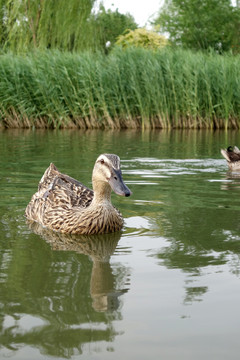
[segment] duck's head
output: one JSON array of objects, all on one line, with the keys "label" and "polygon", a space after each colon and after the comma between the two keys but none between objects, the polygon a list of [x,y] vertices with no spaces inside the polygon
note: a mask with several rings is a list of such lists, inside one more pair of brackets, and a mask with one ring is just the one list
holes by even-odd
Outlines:
[{"label": "duck's head", "polygon": [[93,170],[92,179],[95,192],[97,187],[101,184],[100,188],[101,187],[105,188],[105,185],[109,184],[112,190],[117,194],[123,196],[130,196],[132,193],[123,181],[120,166],[120,159],[117,155],[111,154],[101,154],[97,159]]}]

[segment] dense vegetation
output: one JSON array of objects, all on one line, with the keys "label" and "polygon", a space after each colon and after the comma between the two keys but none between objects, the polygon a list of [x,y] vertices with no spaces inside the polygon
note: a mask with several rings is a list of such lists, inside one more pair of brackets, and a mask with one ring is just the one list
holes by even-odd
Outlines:
[{"label": "dense vegetation", "polygon": [[125,50],[117,49],[108,55],[88,53],[76,54],[56,52],[35,52],[25,55],[1,54],[0,59],[0,125],[8,127],[74,127],[91,128],[108,127],[112,128],[127,127],[174,127],[197,128],[215,128],[240,127],[240,60],[239,56],[194,53],[186,50],[165,48],[158,51],[154,51],[138,48],[129,48]]},{"label": "dense vegetation", "polygon": [[213,49],[219,52],[231,51],[235,53],[239,53],[240,21],[240,4],[239,0],[233,5],[234,1],[228,0],[165,0],[163,7],[160,9],[158,17],[154,21],[162,31],[167,32],[171,41],[175,44],[191,49],[200,50]]},{"label": "dense vegetation", "polygon": [[89,17],[95,0],[71,0],[67,1],[63,0],[54,1],[50,0],[37,0],[33,1],[25,0],[18,1],[14,0],[0,0],[0,43],[3,48],[10,49],[15,52],[18,51],[27,51],[33,48],[45,49],[48,48],[56,48],[65,50],[82,49],[84,46],[84,38],[82,35],[87,33],[87,20]]},{"label": "dense vegetation", "polygon": [[36,0],[32,1],[26,0],[0,0],[0,48],[6,51],[10,50],[14,53],[22,53],[37,49],[44,51],[47,49],[55,49],[63,51],[72,51],[79,52],[85,50],[93,51],[98,50],[105,51],[110,49],[105,46],[107,41],[112,44],[116,41],[117,37],[127,29],[136,29],[137,25],[130,14],[125,15],[118,12],[118,10],[112,11],[110,10],[106,11],[103,5],[96,7],[96,0]]},{"label": "dense vegetation", "polygon": [[165,0],[164,5],[154,23],[169,34],[169,40],[154,31],[139,29],[131,15],[105,9],[102,3],[95,0],[33,0],[0,0],[0,126],[11,127],[74,127],[89,128],[152,127],[217,128],[240,127],[240,94],[239,85],[240,79],[239,50],[240,9],[238,0],[235,7],[230,0]]}]

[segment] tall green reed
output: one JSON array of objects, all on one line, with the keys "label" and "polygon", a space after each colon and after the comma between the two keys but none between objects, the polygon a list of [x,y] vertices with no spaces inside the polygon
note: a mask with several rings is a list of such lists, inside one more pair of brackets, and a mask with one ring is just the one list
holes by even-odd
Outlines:
[{"label": "tall green reed", "polygon": [[117,49],[107,56],[100,53],[73,53],[52,51],[34,52],[24,56],[8,53],[0,55],[0,125],[8,127],[45,127],[118,128],[154,127],[165,128],[240,128],[240,67],[239,56],[196,53],[180,49],[162,49],[156,52],[134,48],[125,50]]}]

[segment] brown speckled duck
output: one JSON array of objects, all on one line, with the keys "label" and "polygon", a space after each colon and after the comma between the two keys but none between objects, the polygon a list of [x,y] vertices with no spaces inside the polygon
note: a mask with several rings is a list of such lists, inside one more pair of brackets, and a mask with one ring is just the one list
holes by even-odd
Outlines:
[{"label": "brown speckled duck", "polygon": [[93,169],[92,178],[93,191],[78,181],[64,174],[60,173],[53,163],[50,164],[39,183],[38,190],[33,196],[26,209],[25,214],[28,220],[37,222],[43,226],[58,232],[69,234],[96,234],[116,232],[121,230],[123,226],[123,219],[121,213],[111,204],[111,191],[113,190],[116,194],[124,196],[130,196],[131,192],[122,180],[119,156],[112,154],[103,154],[98,157]]},{"label": "brown speckled duck", "polygon": [[231,147],[233,146],[229,146],[227,149],[223,149],[222,148],[221,153],[223,156],[227,161],[229,169],[233,171],[239,171],[240,169],[240,151],[237,146]]}]

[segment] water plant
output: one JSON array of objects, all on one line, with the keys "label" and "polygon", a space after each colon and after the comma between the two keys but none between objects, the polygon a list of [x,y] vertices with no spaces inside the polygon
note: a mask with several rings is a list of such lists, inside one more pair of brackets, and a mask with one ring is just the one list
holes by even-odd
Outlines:
[{"label": "water plant", "polygon": [[24,55],[14,55],[10,52],[0,55],[0,125],[7,127],[45,127],[116,128],[134,128],[138,127],[167,128],[240,128],[240,65],[239,56],[225,55],[218,55],[214,53],[200,53],[179,49],[170,49],[166,47],[157,51],[153,51],[141,48],[128,48],[124,50],[117,48],[107,56],[101,53],[74,53],[54,51],[34,52]]}]

